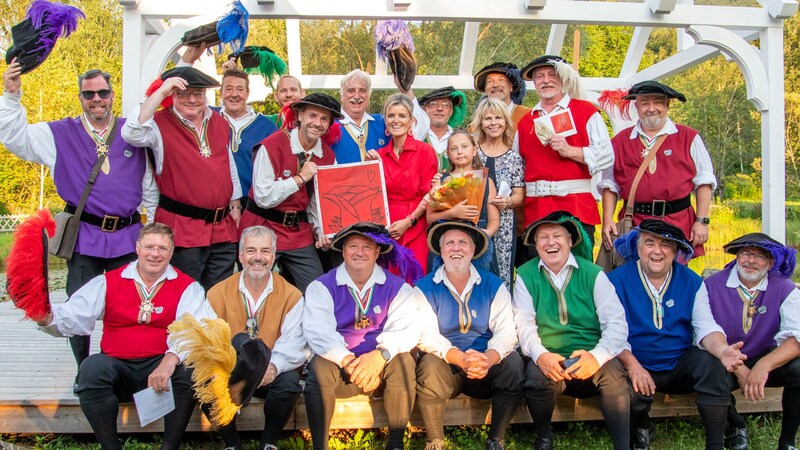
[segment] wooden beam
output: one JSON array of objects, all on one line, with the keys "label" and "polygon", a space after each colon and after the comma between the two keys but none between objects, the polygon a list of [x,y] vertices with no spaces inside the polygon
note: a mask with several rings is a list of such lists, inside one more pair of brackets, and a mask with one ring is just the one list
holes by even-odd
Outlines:
[{"label": "wooden beam", "polygon": [[766,8],[771,16],[776,19],[788,19],[796,13],[798,9],[798,2],[795,0],[757,0],[759,4]]},{"label": "wooden beam", "polygon": [[646,2],[653,14],[668,14],[672,12],[675,8],[676,4],[676,0],[646,0]]},{"label": "wooden beam", "polygon": [[559,24],[553,24],[551,26],[547,44],[545,54],[560,56],[561,54],[567,30],[567,25]]},{"label": "wooden beam", "polygon": [[480,29],[480,22],[466,22],[464,30],[458,74],[460,76],[467,76],[471,77],[474,71],[474,67],[477,43]]},{"label": "wooden beam", "polygon": [[636,73],[640,65],[648,41],[653,28],[648,27],[636,27],[635,29],[620,71],[620,78],[626,78]]}]

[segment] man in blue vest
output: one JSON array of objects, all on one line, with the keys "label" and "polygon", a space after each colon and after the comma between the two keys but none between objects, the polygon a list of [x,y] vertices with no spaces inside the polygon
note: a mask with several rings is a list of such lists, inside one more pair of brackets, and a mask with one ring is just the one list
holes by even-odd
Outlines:
[{"label": "man in blue vest", "polygon": [[625,309],[629,329],[628,348],[618,356],[627,370],[634,391],[631,402],[631,420],[634,428],[632,449],[648,449],[656,427],[650,422],[649,413],[655,391],[671,394],[697,393],[697,408],[705,426],[706,449],[722,449],[727,410],[730,403],[731,383],[726,371],[732,371],[741,365],[746,356],[740,352],[741,342],[729,346],[722,328],[714,321],[709,305],[708,292],[702,278],[678,261],[688,261],[693,253],[693,247],[679,228],[659,220],[646,219],[630,232],[615,241],[615,249],[627,263],[608,274]]},{"label": "man in blue vest", "polygon": [[514,297],[514,317],[521,348],[526,361],[524,386],[527,404],[537,432],[535,450],[551,450],[553,443],[550,427],[557,394],[564,393],[580,399],[600,395],[602,412],[616,450],[627,450],[629,446],[630,391],[627,378],[618,356],[625,347],[628,330],[623,309],[613,287],[600,267],[591,262],[591,245],[579,220],[566,211],[555,211],[530,225],[523,235],[523,244],[534,247],[539,255],[518,268]]},{"label": "man in blue vest", "polygon": [[[745,343],[741,350],[749,358],[729,376],[739,381],[732,386],[741,388],[745,398],[754,401],[764,400],[764,386],[783,386],[782,403],[782,425],[778,445],[779,450],[795,449],[795,440],[800,420],[800,323],[800,292],[791,278],[796,265],[796,250],[781,243],[762,233],[750,233],[733,240],[723,247],[725,252],[737,256],[723,270],[709,277],[705,282],[709,292],[709,300],[714,318],[723,329],[730,344],[740,340]],[[726,447],[736,450],[748,449],[748,435],[745,422],[736,410],[734,398],[728,410],[728,431],[725,438]]]},{"label": "man in blue vest", "polygon": [[465,221],[439,221],[430,226],[428,233],[428,246],[431,252],[442,257],[443,265],[419,281],[415,289],[419,306],[423,331],[418,346],[423,353],[417,364],[417,395],[420,409],[427,431],[427,450],[444,450],[443,415],[447,400],[463,393],[473,397],[492,399],[492,411],[491,424],[485,448],[489,450],[504,449],[505,432],[518,407],[522,391],[523,364],[520,355],[514,351],[517,341],[514,326],[510,295],[501,279],[490,272],[475,267],[471,261],[481,256],[488,248],[488,236],[472,223]]}]

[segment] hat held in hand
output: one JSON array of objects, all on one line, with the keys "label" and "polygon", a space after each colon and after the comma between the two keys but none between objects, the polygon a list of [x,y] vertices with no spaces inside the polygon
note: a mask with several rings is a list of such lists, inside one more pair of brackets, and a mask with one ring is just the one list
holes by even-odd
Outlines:
[{"label": "hat held in hand", "polygon": [[204,44],[208,47],[229,44],[234,53],[242,50],[246,43],[249,29],[249,13],[239,0],[235,0],[232,4],[232,9],[225,15],[216,21],[211,23],[205,24],[191,30],[185,32],[181,40],[184,45],[192,47],[198,47]]},{"label": "hat held in hand", "polygon": [[405,91],[409,90],[416,76],[418,66],[413,53],[415,49],[412,36],[406,24],[400,19],[394,20],[378,21],[374,31],[374,37],[376,41],[376,52],[380,58],[388,63],[391,70],[400,85],[401,89]]},{"label": "hat held in hand", "polygon": [[67,37],[76,30],[79,18],[85,18],[85,14],[76,7],[44,0],[34,0],[27,10],[25,19],[11,28],[11,36],[13,43],[6,53],[6,63],[10,64],[15,57],[21,66],[22,74],[28,73],[42,64],[52,51],[59,37]]}]

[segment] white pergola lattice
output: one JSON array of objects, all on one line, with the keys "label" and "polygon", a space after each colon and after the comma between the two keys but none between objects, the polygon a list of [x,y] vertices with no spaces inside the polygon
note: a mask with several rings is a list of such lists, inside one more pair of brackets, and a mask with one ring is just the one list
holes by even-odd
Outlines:
[{"label": "white pergola lattice", "polygon": [[[783,26],[785,20],[797,12],[798,4],[796,0],[758,0],[760,7],[742,7],[694,5],[691,0],[646,0],[642,3],[554,0],[242,0],[252,19],[286,19],[289,72],[300,79],[306,89],[338,89],[342,74],[304,75],[301,60],[299,19],[362,20],[391,19],[448,21],[465,22],[464,34],[458,73],[450,75],[418,75],[414,84],[416,89],[432,89],[451,84],[459,89],[472,89],[476,48],[480,22],[511,22],[550,25],[550,32],[545,53],[560,55],[568,25],[634,26],[634,32],[620,74],[614,78],[584,78],[584,86],[593,100],[601,90],[629,86],[638,81],[664,78],[679,73],[721,54],[735,62],[744,75],[748,98],[762,115],[763,231],[785,242],[785,148]],[[170,59],[175,59],[181,36],[189,29],[214,20],[228,9],[227,0],[118,0],[125,8],[123,15],[123,111],[129,111],[141,101],[148,83],[161,73]],[[678,32],[678,53],[642,70],[638,70],[653,27],[675,28]],[[382,61],[376,59],[373,89],[396,89]],[[207,72],[216,74],[213,58],[200,60]],[[612,118],[615,132],[628,124]],[[263,99],[265,94],[254,90],[253,95]],[[758,48],[750,42],[759,41]]]}]

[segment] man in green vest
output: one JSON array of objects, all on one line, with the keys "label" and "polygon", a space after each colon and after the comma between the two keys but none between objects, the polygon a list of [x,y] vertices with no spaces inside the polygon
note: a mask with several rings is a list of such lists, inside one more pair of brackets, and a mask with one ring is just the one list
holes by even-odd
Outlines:
[{"label": "man in green vest", "polygon": [[554,443],[550,427],[557,394],[563,393],[579,398],[601,395],[601,409],[616,450],[628,450],[630,433],[629,424],[630,408],[629,383],[622,365],[616,357],[625,349],[628,330],[624,311],[613,286],[600,267],[591,262],[591,246],[580,221],[566,211],[556,211],[531,224],[523,234],[523,244],[535,247],[538,255],[518,269],[513,301],[514,317],[521,349],[526,361],[524,388],[528,407],[537,432],[535,450],[551,450]]},{"label": "man in green vest", "polygon": [[[261,226],[250,226],[243,231],[239,244],[239,257],[243,270],[215,285],[207,293],[208,301],[218,317],[225,320],[230,325],[232,333],[246,332],[255,338],[260,338],[272,350],[269,365],[255,396],[264,399],[264,427],[258,448],[265,450],[276,449],[277,438],[293,412],[302,389],[299,383],[301,366],[308,356],[307,345],[302,333],[301,323],[304,300],[301,292],[272,270],[276,255],[276,235],[271,229]],[[227,449],[240,450],[244,447],[238,435],[235,419],[227,425],[219,428],[218,432]]]}]

